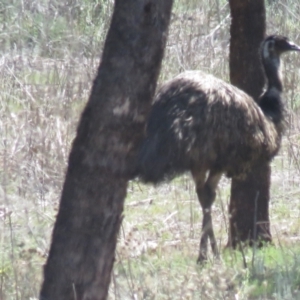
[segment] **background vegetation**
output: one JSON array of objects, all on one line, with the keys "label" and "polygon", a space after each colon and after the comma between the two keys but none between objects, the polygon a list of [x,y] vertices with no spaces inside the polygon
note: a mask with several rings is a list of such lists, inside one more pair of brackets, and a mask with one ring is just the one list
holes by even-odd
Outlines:
[{"label": "background vegetation", "polygon": [[[70,147],[81,111],[87,100],[101,53],[113,6],[113,0],[68,0],[63,3],[56,0],[1,0],[0,5],[0,133],[1,137],[0,144],[0,299],[10,300],[37,299],[42,275],[42,267],[46,258]],[[300,58],[297,54],[287,54],[283,60],[284,85],[288,107],[288,127],[280,154],[273,162],[271,214],[271,220],[274,245],[261,250],[247,248],[242,252],[223,251],[220,262],[212,261],[205,266],[196,265],[202,215],[189,174],[159,187],[145,186],[136,182],[130,182],[125,208],[125,217],[120,234],[116,261],[110,289],[110,299],[300,299],[300,120],[299,116],[300,100],[299,72]],[[176,0],[173,12],[168,44],[160,80],[168,79],[186,69],[201,69],[224,79],[228,80],[228,57],[230,14],[228,2],[224,0]],[[287,35],[300,45],[300,2],[292,0],[268,0],[267,4],[268,34],[278,33]],[[228,227],[227,214],[230,183],[225,177],[221,183],[213,214],[215,229],[221,249],[226,245]]]}]

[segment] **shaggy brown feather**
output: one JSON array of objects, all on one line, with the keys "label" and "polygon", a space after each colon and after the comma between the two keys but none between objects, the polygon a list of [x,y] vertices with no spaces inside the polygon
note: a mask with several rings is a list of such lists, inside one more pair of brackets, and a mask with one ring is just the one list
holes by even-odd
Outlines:
[{"label": "shaggy brown feather", "polygon": [[[230,177],[243,177],[254,165],[262,160],[270,160],[279,150],[282,131],[270,119],[266,117],[260,108],[251,97],[237,88],[221,80],[200,71],[186,71],[163,85],[156,95],[148,125],[146,138],[150,140],[157,139],[164,150],[166,157],[161,153],[157,163],[154,158],[148,161],[152,164],[145,167],[148,172],[141,172],[144,182],[159,182],[165,179],[171,179],[179,173],[189,170],[193,167],[225,173]],[[162,164],[161,158],[165,157],[165,169],[161,170]],[[147,144],[144,151],[151,151]]]}]

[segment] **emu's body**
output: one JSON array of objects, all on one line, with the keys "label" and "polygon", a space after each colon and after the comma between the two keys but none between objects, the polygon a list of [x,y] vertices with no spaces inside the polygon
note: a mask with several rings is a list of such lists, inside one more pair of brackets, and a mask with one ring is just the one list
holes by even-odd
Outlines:
[{"label": "emu's body", "polygon": [[157,93],[147,125],[146,136],[141,146],[139,161],[139,176],[145,182],[159,183],[165,180],[169,180],[186,171],[191,171],[196,187],[197,194],[204,214],[199,256],[198,261],[206,260],[207,256],[207,240],[209,236],[214,254],[218,255],[217,248],[212,226],[211,213],[211,206],[215,198],[215,191],[221,176],[224,172],[228,177],[243,177],[257,164],[271,160],[278,152],[283,131],[283,105],[281,97],[282,88],[279,73],[279,56],[283,51],[294,50],[300,51],[300,48],[289,42],[283,37],[273,36],[266,39],[262,46],[262,60],[269,85],[258,104],[247,94],[235,87],[221,80],[200,71],[189,71],[181,74],[163,85]]},{"label": "emu's body", "polygon": [[235,176],[243,176],[257,161],[269,159],[274,156],[278,150],[280,138],[275,125],[270,119],[265,117],[263,112],[251,97],[228,83],[199,71],[187,71],[164,85],[159,91],[155,100],[147,126],[147,136],[142,149],[142,166],[146,171],[142,173],[142,178],[147,182],[158,183],[165,179],[170,179],[180,173],[195,168],[201,170],[225,173],[230,177]]}]

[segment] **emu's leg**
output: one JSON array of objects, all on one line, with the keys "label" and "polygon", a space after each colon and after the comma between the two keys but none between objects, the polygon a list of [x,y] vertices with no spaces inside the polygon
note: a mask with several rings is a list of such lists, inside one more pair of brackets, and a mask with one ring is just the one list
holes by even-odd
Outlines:
[{"label": "emu's leg", "polygon": [[219,173],[211,171],[208,176],[207,180],[205,182],[205,172],[200,172],[192,171],[193,177],[196,184],[196,189],[199,201],[201,205],[203,213],[203,218],[200,245],[199,253],[198,262],[202,262],[207,260],[207,249],[208,239],[209,237],[214,256],[218,257],[219,253],[218,252],[217,244],[214,233],[212,224],[211,211],[211,207],[215,199],[216,193],[215,191],[219,181],[222,174],[223,173]]}]

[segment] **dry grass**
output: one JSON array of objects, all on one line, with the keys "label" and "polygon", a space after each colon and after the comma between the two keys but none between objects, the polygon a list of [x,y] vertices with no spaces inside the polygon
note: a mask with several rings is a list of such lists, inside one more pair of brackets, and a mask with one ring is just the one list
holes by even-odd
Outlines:
[{"label": "dry grass", "polygon": [[[112,2],[72,0],[69,5],[60,5],[53,0],[45,1],[26,0],[21,2],[4,0],[0,5],[1,32],[0,37],[0,131],[2,138],[0,145],[0,300],[34,299],[38,297],[42,268],[48,251],[51,232],[57,209],[69,151],[80,113],[88,98],[112,10]],[[117,256],[110,291],[110,299],[300,299],[299,241],[300,237],[300,187],[300,124],[299,111],[300,101],[299,74],[300,58],[295,54],[285,55],[283,73],[289,111],[289,127],[280,153],[273,163],[271,214],[271,221],[275,247],[268,247],[262,251],[245,250],[246,269],[240,253],[224,251],[220,262],[210,262],[207,266],[199,267],[196,263],[202,216],[189,174],[159,187],[145,186],[134,182],[130,183],[125,209],[125,217],[120,234]],[[229,11],[227,1],[222,0],[176,1],[166,55],[160,80],[165,80],[186,69],[201,69],[222,78],[228,79]],[[286,34],[299,44],[300,5],[292,0],[280,0],[268,7],[268,32]],[[221,248],[227,243],[227,210],[230,182],[223,178],[213,213],[216,234]]]}]

